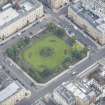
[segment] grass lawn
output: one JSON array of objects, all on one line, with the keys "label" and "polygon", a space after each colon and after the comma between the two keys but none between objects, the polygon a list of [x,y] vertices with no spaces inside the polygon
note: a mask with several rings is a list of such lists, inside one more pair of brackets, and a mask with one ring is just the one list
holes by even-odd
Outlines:
[{"label": "grass lawn", "polygon": [[[42,72],[44,68],[48,68],[49,69],[54,70],[61,65],[64,60],[66,56],[70,55],[69,50],[70,52],[70,47],[64,42],[65,41],[55,36],[50,33],[48,33],[47,37],[44,37],[44,38],[37,41],[37,42],[32,44],[32,46],[24,51],[21,56],[23,60],[30,64],[32,67],[41,72]],[[46,51],[44,52],[48,52],[47,50],[51,50],[49,51],[48,56],[43,56],[41,55],[42,51],[44,51],[45,48]],[[66,50],[66,54],[65,52]]]},{"label": "grass lawn", "polygon": [[18,43],[11,48],[7,49],[6,54],[10,57],[16,62],[17,62],[22,69],[29,74],[32,78],[38,82],[43,83],[44,83],[48,81],[52,78],[68,68],[68,66],[72,65],[80,60],[86,56],[88,49],[83,45],[77,41],[75,37],[69,38],[71,37],[68,37],[63,29],[58,27],[53,24],[49,24],[47,30],[42,33],[44,34],[43,36],[39,36],[39,39],[33,39],[31,40],[27,38],[24,39],[19,41]]}]

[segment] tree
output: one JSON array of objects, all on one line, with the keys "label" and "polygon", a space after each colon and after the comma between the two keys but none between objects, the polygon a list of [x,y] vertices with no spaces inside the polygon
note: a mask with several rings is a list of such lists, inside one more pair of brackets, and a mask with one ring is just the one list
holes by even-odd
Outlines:
[{"label": "tree", "polygon": [[70,55],[71,56],[67,56],[64,61],[65,63],[70,62],[72,62],[72,56]]},{"label": "tree", "polygon": [[65,30],[62,28],[58,27],[54,24],[53,23],[49,23],[48,25],[48,29],[51,33],[52,32],[57,36],[61,38],[66,34]]},{"label": "tree", "polygon": [[51,23],[49,23],[48,26],[48,30],[51,32],[55,32],[56,30],[56,28],[55,24]]},{"label": "tree", "polygon": [[15,60],[18,53],[18,50],[14,47],[12,48],[8,48],[6,51],[7,55],[13,59]]},{"label": "tree", "polygon": [[83,53],[87,54],[86,53],[88,52],[88,48],[84,47],[83,49]]},{"label": "tree", "polygon": [[81,52],[77,51],[73,51],[72,56],[74,59],[80,60],[81,58]]},{"label": "tree", "polygon": [[81,55],[82,57],[86,56],[87,52],[88,52],[88,48],[84,47],[82,51],[81,50]]},{"label": "tree", "polygon": [[72,36],[71,39],[72,44],[75,44],[76,42],[77,37],[76,36]]},{"label": "tree", "polygon": [[42,79],[38,72],[38,70],[35,70],[31,68],[29,68],[29,73],[28,74],[37,81],[40,82],[42,81]]},{"label": "tree", "polygon": [[25,37],[24,40],[24,42],[26,45],[29,44],[30,40],[28,37]]},{"label": "tree", "polygon": [[60,28],[57,28],[56,32],[55,33],[57,36],[61,38],[64,37],[65,33],[66,34],[64,29]]},{"label": "tree", "polygon": [[73,59],[75,59],[80,60],[82,57],[81,51],[84,49],[81,47],[82,46],[76,43],[72,48],[71,50]]},{"label": "tree", "polygon": [[49,77],[51,74],[52,76],[53,70],[50,69],[46,67],[45,66],[42,72],[40,72],[40,75],[44,78]]}]

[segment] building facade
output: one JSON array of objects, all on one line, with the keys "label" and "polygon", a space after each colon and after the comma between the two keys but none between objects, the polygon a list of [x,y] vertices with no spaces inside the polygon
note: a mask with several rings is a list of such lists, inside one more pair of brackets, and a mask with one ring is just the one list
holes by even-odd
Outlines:
[{"label": "building facade", "polygon": [[90,88],[87,84],[83,83],[78,79],[78,80],[68,83],[68,82],[59,86],[54,90],[53,95],[55,102],[60,105],[95,105],[94,102],[96,102],[96,95],[95,91]]},{"label": "building facade", "polygon": [[93,12],[100,17],[105,17],[105,1],[103,0],[81,0],[83,6],[87,9]]},{"label": "building facade", "polygon": [[53,93],[53,97],[56,103],[60,105],[76,105],[76,101],[74,95],[69,91],[62,85],[59,86],[55,89]]},{"label": "building facade", "polygon": [[68,9],[68,17],[72,19],[79,27],[85,30],[85,32],[86,32],[94,39],[96,39],[94,40],[102,45],[104,45],[105,43],[105,30],[104,32],[105,25],[105,21],[104,19],[99,17],[98,15],[94,14],[94,12],[93,12],[89,10],[88,10],[81,5],[81,3],[77,3],[77,4],[72,5],[74,6],[69,6]]},{"label": "building facade", "polygon": [[55,8],[59,8],[64,5],[70,2],[68,1],[70,0],[53,0],[51,1],[52,3],[52,7]]},{"label": "building facade", "polygon": [[22,99],[29,98],[31,96],[31,92],[27,90],[18,82],[14,82],[10,84],[5,88],[1,91],[0,92],[0,105],[15,105],[21,101]]},{"label": "building facade", "polygon": [[16,32],[24,27],[28,25],[34,21],[40,18],[44,15],[43,6],[41,3],[36,0],[33,1],[29,0],[22,0],[24,1],[20,2],[19,7],[19,9],[15,8],[16,9],[12,8],[12,4],[7,4],[7,6],[6,6],[7,8],[3,8],[3,11],[0,12],[1,17],[0,18],[0,38],[4,37],[5,38]]},{"label": "building facade", "polygon": [[58,8],[59,8],[64,5],[69,3],[69,0],[41,0],[44,4],[51,8],[57,9]]}]

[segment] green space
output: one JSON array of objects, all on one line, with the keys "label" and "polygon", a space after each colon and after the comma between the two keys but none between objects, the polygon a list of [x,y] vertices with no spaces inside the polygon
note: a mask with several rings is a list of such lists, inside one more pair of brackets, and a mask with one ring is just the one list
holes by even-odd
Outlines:
[{"label": "green space", "polygon": [[[70,47],[62,40],[55,36],[50,33],[47,33],[47,37],[44,38],[36,43],[32,43],[34,44],[29,48],[23,52],[22,56],[22,60],[23,59],[33,66],[36,70],[40,71],[44,71],[42,70],[46,68],[53,70],[52,69],[54,70],[64,61],[65,57],[70,55]],[[64,52],[67,51],[66,53]]]},{"label": "green space", "polygon": [[46,82],[52,78],[68,68],[68,66],[72,65],[86,56],[88,50],[87,48],[76,41],[76,36],[68,37],[65,32],[61,27],[58,27],[54,24],[49,22],[47,30],[42,33],[42,36],[34,39],[30,39],[26,37],[23,39],[22,39],[17,43],[10,48],[7,49],[6,54],[11,58],[26,72],[34,79],[38,82]]}]

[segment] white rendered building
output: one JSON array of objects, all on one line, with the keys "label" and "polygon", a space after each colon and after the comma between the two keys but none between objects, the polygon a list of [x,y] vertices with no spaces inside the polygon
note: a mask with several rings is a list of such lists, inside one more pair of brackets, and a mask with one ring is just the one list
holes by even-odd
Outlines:
[{"label": "white rendered building", "polygon": [[3,8],[2,6],[2,11],[0,11],[0,38],[5,37],[3,38],[8,37],[12,34],[16,32],[26,26],[30,23],[31,23],[37,19],[41,18],[44,14],[43,10],[43,6],[39,1],[35,0],[22,0],[22,2],[21,0],[17,6],[16,4],[14,8],[13,9],[13,4],[10,3],[6,5]]},{"label": "white rendered building", "polygon": [[20,83],[16,81],[17,82],[13,82],[10,84],[5,88],[0,91],[0,105],[15,105],[21,101],[21,100],[25,98],[29,98],[31,96],[31,92],[25,89]]}]

